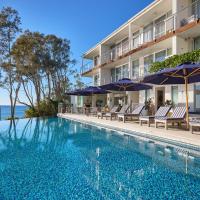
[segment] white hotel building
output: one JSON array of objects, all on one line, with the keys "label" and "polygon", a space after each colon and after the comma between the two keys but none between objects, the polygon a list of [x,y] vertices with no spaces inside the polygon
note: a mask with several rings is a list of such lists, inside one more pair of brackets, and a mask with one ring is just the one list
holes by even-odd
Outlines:
[{"label": "white hotel building", "polygon": [[[148,6],[141,11],[100,42],[86,52],[83,56],[82,76],[87,77],[91,77],[93,80],[93,85],[103,85],[124,78],[129,78],[134,80],[138,80],[149,73],[149,66],[156,61],[162,61],[172,55],[181,54],[195,50],[200,48],[200,0],[155,0]],[[121,93],[117,92],[111,94],[93,97],[92,104],[95,105],[97,100],[101,103],[111,105],[118,104],[120,98],[125,103],[144,103],[144,101],[151,97],[157,107],[167,100],[172,100],[174,104],[185,103],[184,90],[184,86],[180,85],[172,85],[170,86],[156,86],[151,90],[136,92],[126,92]],[[195,112],[200,111],[200,84],[191,84],[189,87],[189,97],[190,111]]]}]

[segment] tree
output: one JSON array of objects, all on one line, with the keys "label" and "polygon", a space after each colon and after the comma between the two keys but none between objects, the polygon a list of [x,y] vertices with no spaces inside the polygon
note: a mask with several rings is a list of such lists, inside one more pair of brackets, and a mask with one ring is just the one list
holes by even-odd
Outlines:
[{"label": "tree", "polygon": [[[13,46],[12,50],[12,54],[14,62],[19,72],[22,85],[26,95],[29,102],[29,107],[40,109],[40,102],[46,99],[46,101],[64,101],[66,97],[65,93],[70,88],[72,84],[70,79],[76,75],[76,70],[73,68],[75,61],[70,58],[70,44],[68,40],[60,38],[54,35],[45,35],[38,32],[25,31],[22,35],[19,36]],[[36,107],[34,104],[34,100],[33,93],[34,93],[36,97]],[[19,100],[19,102],[27,105],[27,103]],[[43,111],[38,110],[39,115]],[[33,92],[31,91],[33,88]]]},{"label": "tree", "polygon": [[3,8],[0,12],[0,49],[1,71],[2,75],[0,83],[0,86],[8,91],[10,100],[11,110],[11,118],[14,118],[15,114],[15,109],[19,92],[21,85],[19,78],[18,72],[15,65],[13,64],[12,59],[11,50],[13,42],[15,39],[17,34],[21,31],[20,27],[21,21],[20,23],[20,18],[17,11],[13,9],[10,7],[5,7],[7,8]]}]

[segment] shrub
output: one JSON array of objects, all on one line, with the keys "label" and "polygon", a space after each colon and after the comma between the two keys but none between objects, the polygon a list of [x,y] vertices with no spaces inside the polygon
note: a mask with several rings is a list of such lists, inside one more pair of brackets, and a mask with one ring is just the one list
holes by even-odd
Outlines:
[{"label": "shrub", "polygon": [[197,50],[190,52],[179,55],[176,55],[172,56],[165,60],[161,62],[154,62],[151,66],[149,72],[152,73],[157,72],[165,68],[173,68],[183,63],[190,62],[199,62],[200,60],[200,49],[198,50]]},{"label": "shrub", "polygon": [[29,117],[27,118],[34,117],[40,117],[51,116],[55,116],[57,113],[58,102],[50,100],[44,100],[40,102],[38,106],[37,104],[34,108],[32,107],[27,110],[26,109],[25,116],[25,117]]}]

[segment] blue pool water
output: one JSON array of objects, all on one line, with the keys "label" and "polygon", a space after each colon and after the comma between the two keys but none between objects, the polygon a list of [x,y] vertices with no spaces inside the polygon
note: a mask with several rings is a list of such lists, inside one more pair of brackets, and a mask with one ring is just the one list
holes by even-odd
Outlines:
[{"label": "blue pool water", "polygon": [[200,199],[200,158],[197,152],[190,152],[187,157],[184,152],[166,144],[163,146],[157,142],[141,139],[137,137],[130,137],[118,135],[115,132],[83,124],[56,118],[51,118],[47,119],[27,119],[19,120],[14,123],[7,121],[0,121],[0,199],[18,200],[27,199],[81,199],[93,200],[100,199],[110,199],[114,200],[123,199],[135,199],[139,200],[148,199],[152,200],[156,199],[167,199],[196,200]]}]

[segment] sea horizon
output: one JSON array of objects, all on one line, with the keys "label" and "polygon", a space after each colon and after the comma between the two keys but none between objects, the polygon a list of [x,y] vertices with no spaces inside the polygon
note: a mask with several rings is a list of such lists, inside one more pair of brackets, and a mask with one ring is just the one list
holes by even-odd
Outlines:
[{"label": "sea horizon", "polygon": [[[11,106],[9,105],[0,105],[0,120],[4,120],[10,117],[10,110]],[[22,118],[26,117],[25,116],[25,112],[27,108],[27,106],[23,105],[16,105],[16,110],[15,117]]]}]

